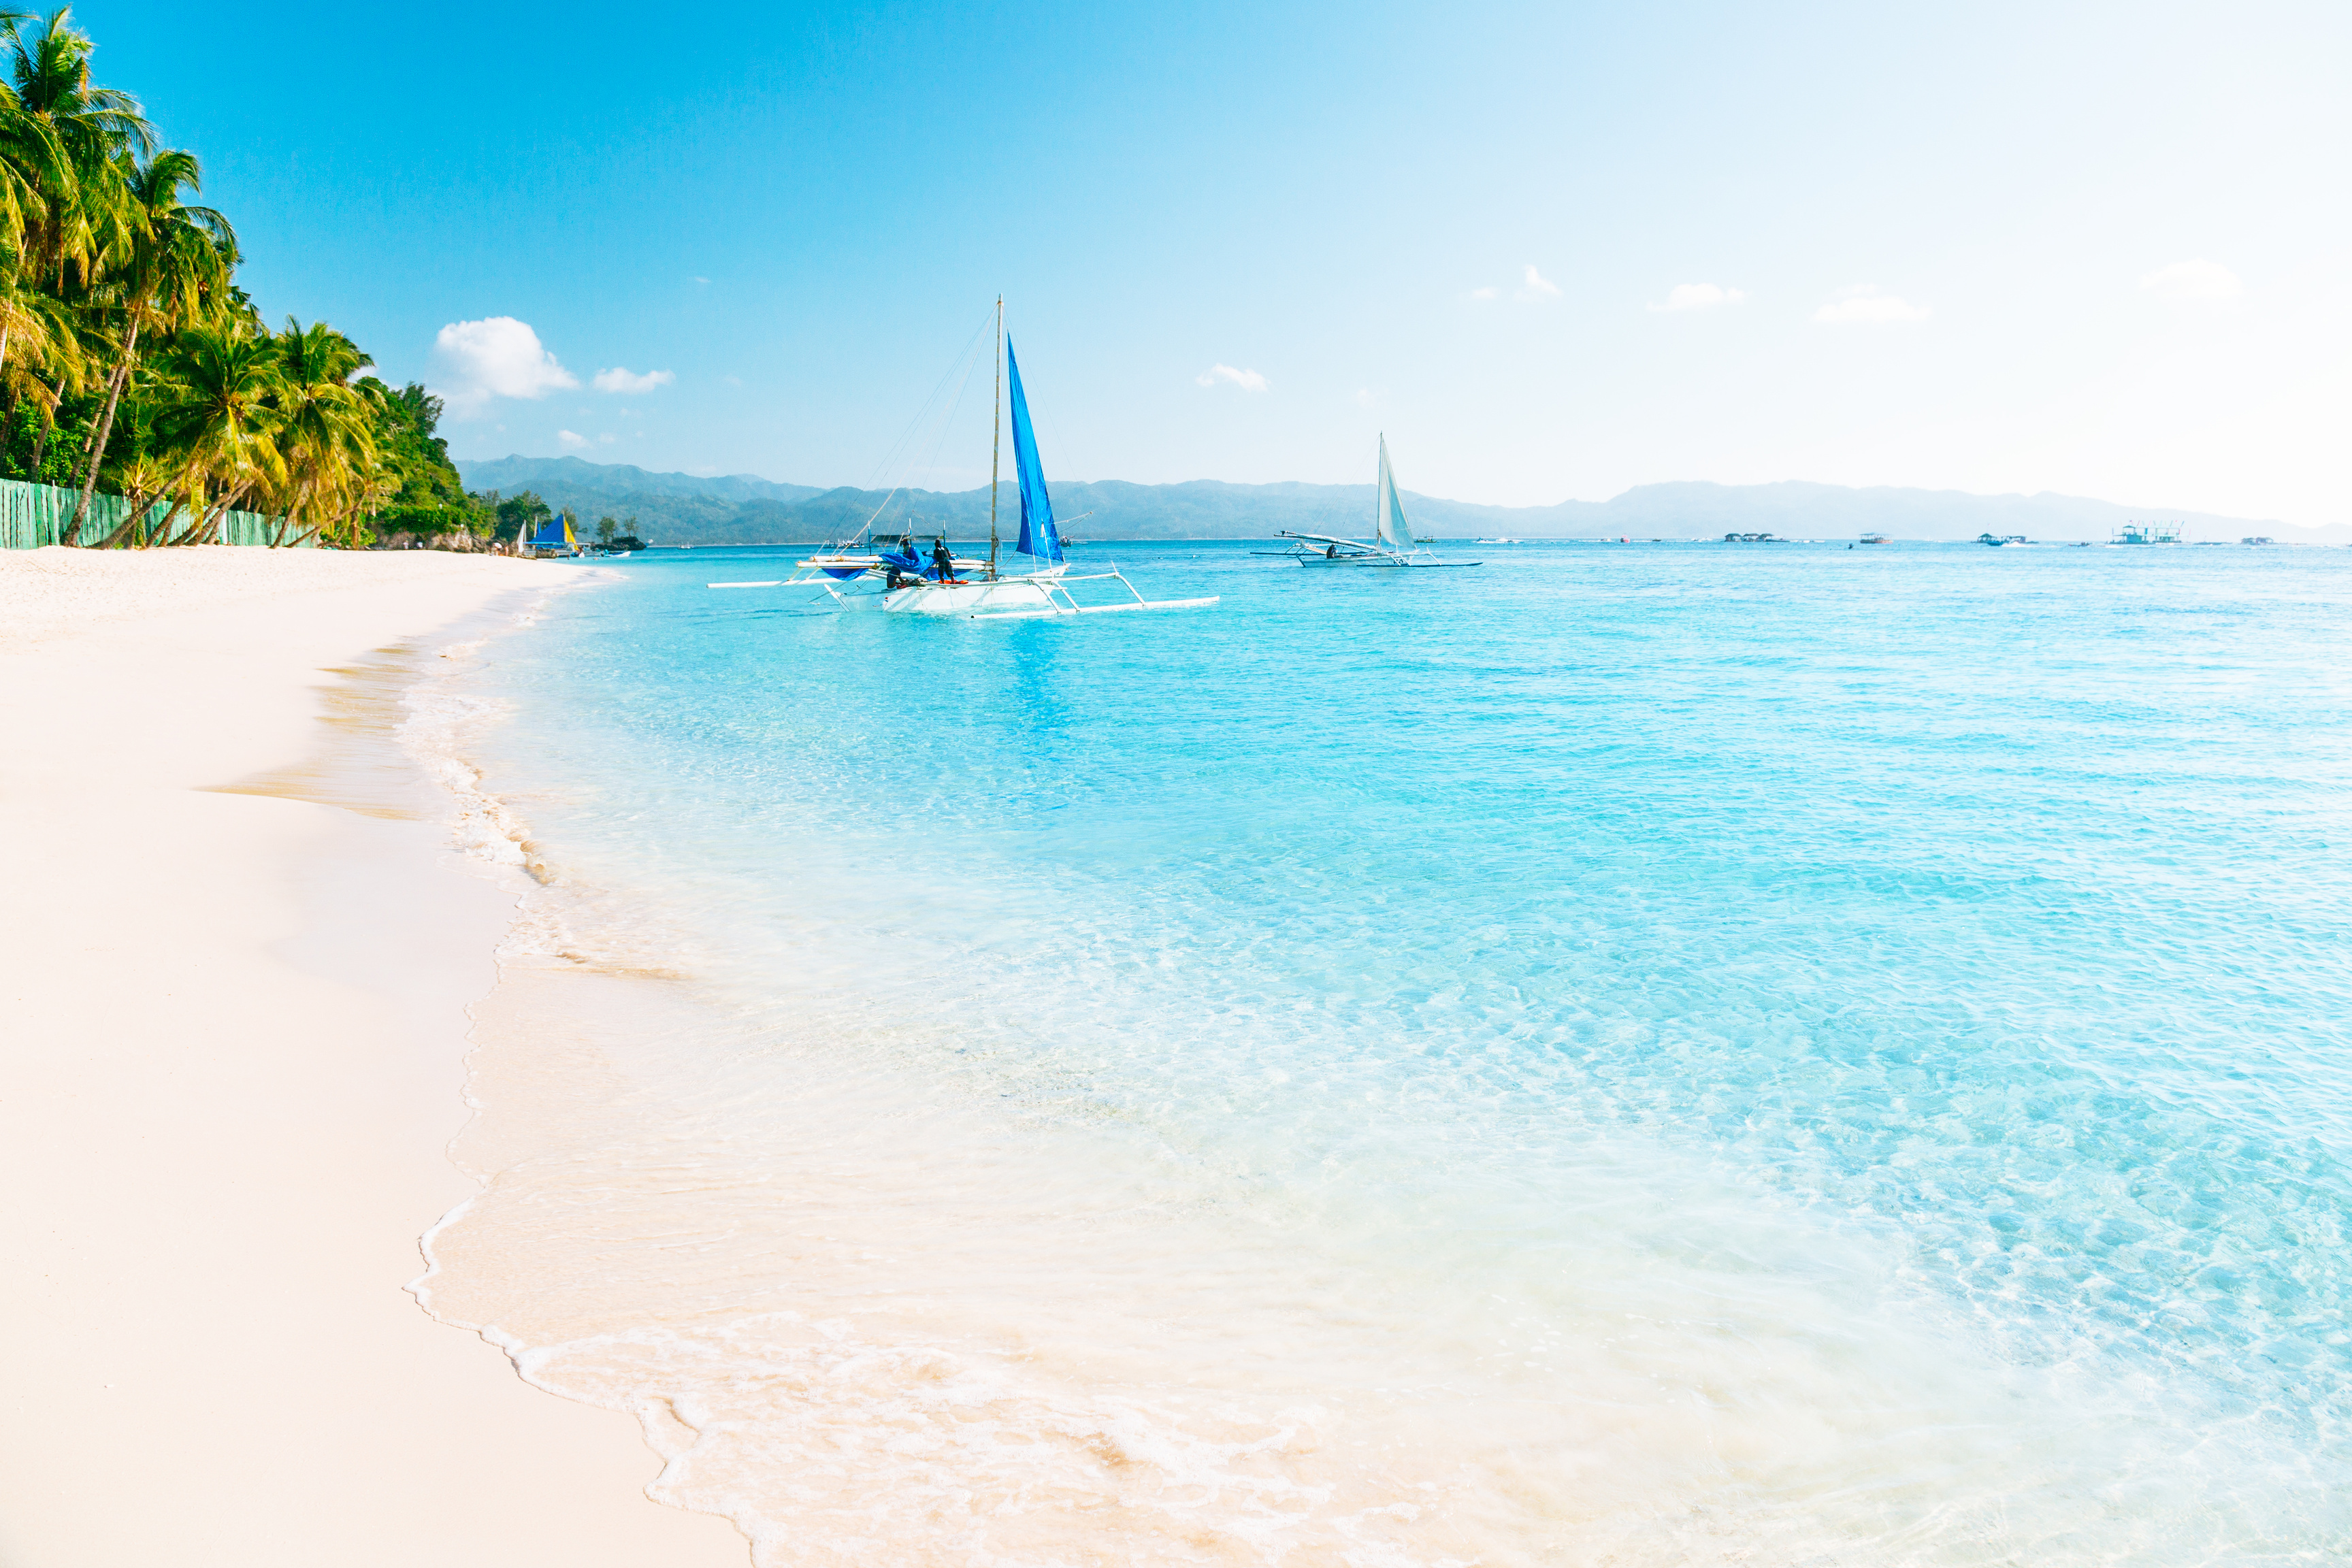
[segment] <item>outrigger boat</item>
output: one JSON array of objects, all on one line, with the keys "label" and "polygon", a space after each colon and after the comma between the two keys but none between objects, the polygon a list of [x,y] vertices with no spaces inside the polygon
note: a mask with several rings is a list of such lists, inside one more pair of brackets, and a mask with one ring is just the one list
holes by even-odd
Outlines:
[{"label": "outrigger boat", "polygon": [[522,548],[534,556],[541,558],[572,557],[583,553],[569,513],[559,513],[541,521],[530,536],[522,541]]},{"label": "outrigger boat", "polygon": [[[711,583],[710,588],[819,587],[843,605],[869,605],[888,612],[994,618],[1032,617],[1198,607],[1217,604],[1217,596],[1147,601],[1118,569],[1071,574],[1039,458],[1016,357],[1003,331],[1002,298],[997,302],[996,339],[1000,350],[995,424],[992,435],[989,553],[985,560],[955,556],[941,531],[926,557],[910,526],[894,539],[873,536],[880,509],[850,540],[798,562],[793,577],[771,582]],[[1013,437],[1021,513],[1014,552],[1035,563],[1024,572],[1001,572],[997,500],[1004,384],[1009,374]],[[1113,582],[1127,591],[1131,602],[1084,605],[1070,592],[1073,584]]]},{"label": "outrigger boat", "polygon": [[1306,567],[1352,566],[1391,568],[1452,568],[1478,566],[1484,563],[1446,561],[1434,558],[1414,540],[1400,503],[1382,433],[1379,445],[1379,475],[1375,500],[1375,540],[1371,542],[1333,536],[1280,531],[1279,536],[1298,542],[1289,550],[1273,553],[1296,560]]}]

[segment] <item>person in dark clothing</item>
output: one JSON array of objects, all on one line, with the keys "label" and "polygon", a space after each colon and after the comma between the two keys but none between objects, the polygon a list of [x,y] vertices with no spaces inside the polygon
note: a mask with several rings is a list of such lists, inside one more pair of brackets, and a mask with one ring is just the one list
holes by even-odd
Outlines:
[{"label": "person in dark clothing", "polygon": [[922,578],[921,560],[911,537],[902,537],[878,552],[886,584],[886,592],[893,592],[910,582],[919,582]]},{"label": "person in dark clothing", "polygon": [[932,553],[932,561],[940,582],[946,583],[953,580],[953,555],[942,535],[935,542]]}]

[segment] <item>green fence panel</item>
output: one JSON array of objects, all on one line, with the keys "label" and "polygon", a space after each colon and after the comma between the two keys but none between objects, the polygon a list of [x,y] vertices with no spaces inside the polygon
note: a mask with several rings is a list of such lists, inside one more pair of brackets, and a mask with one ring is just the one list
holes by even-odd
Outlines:
[{"label": "green fence panel", "polygon": [[[0,479],[0,549],[37,549],[57,544],[71,521],[79,497],[77,490]],[[299,531],[279,520],[247,511],[227,511],[216,534],[221,542],[231,545],[267,546],[280,543],[282,536]],[[110,536],[122,522],[128,502],[121,497],[94,492],[79,537],[83,543],[95,543]],[[161,525],[170,509],[169,502],[158,501],[150,506],[145,522],[150,529]],[[285,542],[305,547],[316,544],[312,538]],[[184,514],[175,524],[184,530],[192,521]]]}]

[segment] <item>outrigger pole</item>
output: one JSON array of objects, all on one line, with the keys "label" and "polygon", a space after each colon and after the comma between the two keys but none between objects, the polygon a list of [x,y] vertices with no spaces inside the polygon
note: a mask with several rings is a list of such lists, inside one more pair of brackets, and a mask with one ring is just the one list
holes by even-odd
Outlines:
[{"label": "outrigger pole", "polygon": [[991,510],[991,551],[989,560],[989,575],[992,580],[996,579],[999,542],[997,510],[1002,413],[1003,371],[1003,300],[1001,295],[996,302],[995,384],[995,401],[992,414]]}]

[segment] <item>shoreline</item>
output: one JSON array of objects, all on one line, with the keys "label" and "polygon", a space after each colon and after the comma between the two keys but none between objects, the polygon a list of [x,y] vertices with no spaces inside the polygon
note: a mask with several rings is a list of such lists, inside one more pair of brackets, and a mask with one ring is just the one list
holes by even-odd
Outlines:
[{"label": "shoreline", "polygon": [[16,1361],[0,1466],[0,1559],[15,1568],[114,1563],[551,1565],[741,1565],[746,1544],[726,1521],[656,1503],[644,1494],[663,1466],[631,1418],[531,1388],[497,1347],[434,1321],[410,1295],[424,1235],[478,1189],[447,1153],[467,1120],[467,1007],[489,994],[513,897],[487,878],[452,873],[451,802],[398,743],[399,696],[458,626],[507,622],[525,599],[579,575],[576,568],[439,552],[357,554],[218,548],[143,555],[45,550],[0,555],[0,790],[16,828],[0,857],[13,896],[0,910],[9,1073],[0,1094],[0,1158],[14,1277],[0,1310]]}]

